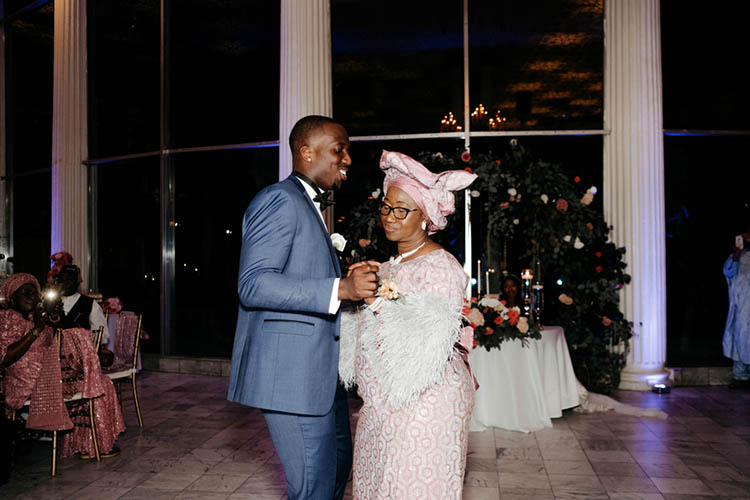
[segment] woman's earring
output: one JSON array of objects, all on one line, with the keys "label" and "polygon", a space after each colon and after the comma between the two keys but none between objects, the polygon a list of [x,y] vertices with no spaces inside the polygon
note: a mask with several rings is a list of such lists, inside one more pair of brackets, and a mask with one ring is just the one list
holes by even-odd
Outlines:
[{"label": "woman's earring", "polygon": [[427,226],[426,222],[423,220],[421,224],[421,228],[422,230],[426,230]]}]

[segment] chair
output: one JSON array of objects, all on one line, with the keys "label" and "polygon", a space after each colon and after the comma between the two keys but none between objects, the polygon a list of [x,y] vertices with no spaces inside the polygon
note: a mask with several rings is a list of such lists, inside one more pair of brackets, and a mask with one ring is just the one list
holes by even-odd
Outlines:
[{"label": "chair", "polygon": [[143,421],[137,391],[136,380],[137,362],[142,326],[142,315],[127,311],[121,311],[115,329],[114,350],[115,360],[112,366],[104,371],[115,385],[119,402],[122,404],[121,387],[122,382],[129,380],[131,383],[139,427],[143,429]]},{"label": "chair", "polygon": [[[89,427],[91,434],[94,450],[94,454],[97,461],[101,459],[99,449],[94,414],[94,406],[93,399],[84,398],[81,391],[68,398],[63,397],[62,401],[64,405],[71,422],[75,425]],[[55,366],[45,361],[39,376],[43,383],[41,390],[48,396],[52,394],[53,398],[60,397],[60,392],[54,396],[55,391],[60,391],[62,383],[78,381],[81,376],[68,373],[59,364]],[[51,476],[56,476],[57,456],[57,430],[52,429],[52,447]],[[12,411],[11,418],[15,420],[18,416],[24,419],[29,419],[32,405],[32,400],[27,400],[21,409]],[[63,333],[61,329],[57,329],[55,334],[56,338],[56,351],[58,360],[62,359],[62,345]],[[54,378],[57,378],[59,389],[55,389]],[[103,329],[100,328],[98,335],[100,341]],[[87,420],[81,421],[82,415]]]}]

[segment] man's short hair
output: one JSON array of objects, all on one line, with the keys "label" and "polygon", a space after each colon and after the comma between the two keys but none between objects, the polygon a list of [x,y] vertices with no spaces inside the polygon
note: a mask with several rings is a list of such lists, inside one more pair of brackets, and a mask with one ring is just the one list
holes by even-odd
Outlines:
[{"label": "man's short hair", "polygon": [[298,120],[292,129],[289,138],[289,145],[293,156],[302,147],[310,136],[315,132],[323,128],[324,124],[338,124],[336,121],[328,117],[317,115],[309,115]]}]

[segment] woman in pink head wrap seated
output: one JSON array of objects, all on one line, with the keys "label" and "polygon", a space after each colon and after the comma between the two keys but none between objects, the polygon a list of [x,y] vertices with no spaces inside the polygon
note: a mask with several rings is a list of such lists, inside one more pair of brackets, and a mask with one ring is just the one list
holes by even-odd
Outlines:
[{"label": "woman in pink head wrap seated", "polygon": [[[4,396],[8,412],[22,408],[26,401],[34,398],[34,391],[48,357],[57,353],[54,331],[40,302],[40,286],[35,276],[24,273],[17,273],[5,279],[0,285],[0,302],[5,309],[0,310],[0,361],[7,370],[0,389]],[[118,435],[125,430],[124,422],[113,384],[101,371],[95,348],[91,339],[91,332],[83,329],[64,330],[62,365],[73,373],[84,374],[84,379],[62,384],[62,392],[67,398],[80,391],[87,397],[97,397],[94,401],[95,420],[100,453],[104,456],[113,456],[120,451],[114,446]],[[66,457],[79,452],[85,458],[95,455],[89,428],[76,426],[71,432],[64,432],[61,456]],[[35,427],[30,414],[28,427],[51,430],[70,428],[70,423],[65,416],[41,414],[40,427]],[[41,408],[52,408],[51,413],[61,406],[45,400]],[[50,422],[50,418],[55,420],[54,424]]]},{"label": "woman in pink head wrap seated", "polygon": [[353,471],[353,494],[355,499],[459,499],[462,495],[469,430],[475,387],[466,359],[471,346],[471,330],[462,328],[462,310],[468,278],[458,260],[428,237],[448,224],[446,217],[455,211],[453,191],[466,188],[477,176],[464,171],[449,171],[435,175],[414,159],[400,153],[384,151],[380,161],[385,177],[380,215],[387,239],[397,243],[399,254],[380,266],[378,274],[382,284],[378,296],[356,310],[343,313],[339,374],[347,388],[356,385],[363,400],[356,431]]}]

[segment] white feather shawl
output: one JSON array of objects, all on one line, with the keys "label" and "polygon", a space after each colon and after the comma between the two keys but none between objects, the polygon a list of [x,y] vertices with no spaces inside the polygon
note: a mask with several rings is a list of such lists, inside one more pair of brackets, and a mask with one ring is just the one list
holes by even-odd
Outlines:
[{"label": "white feather shawl", "polygon": [[361,307],[358,311],[342,310],[339,376],[346,387],[351,388],[356,381],[354,361],[357,348],[366,357],[389,405],[398,408],[412,404],[428,388],[443,381],[444,372],[454,353],[454,345],[459,339],[462,326],[460,311],[447,298],[428,294],[414,294],[397,301],[385,301],[377,313]]}]

